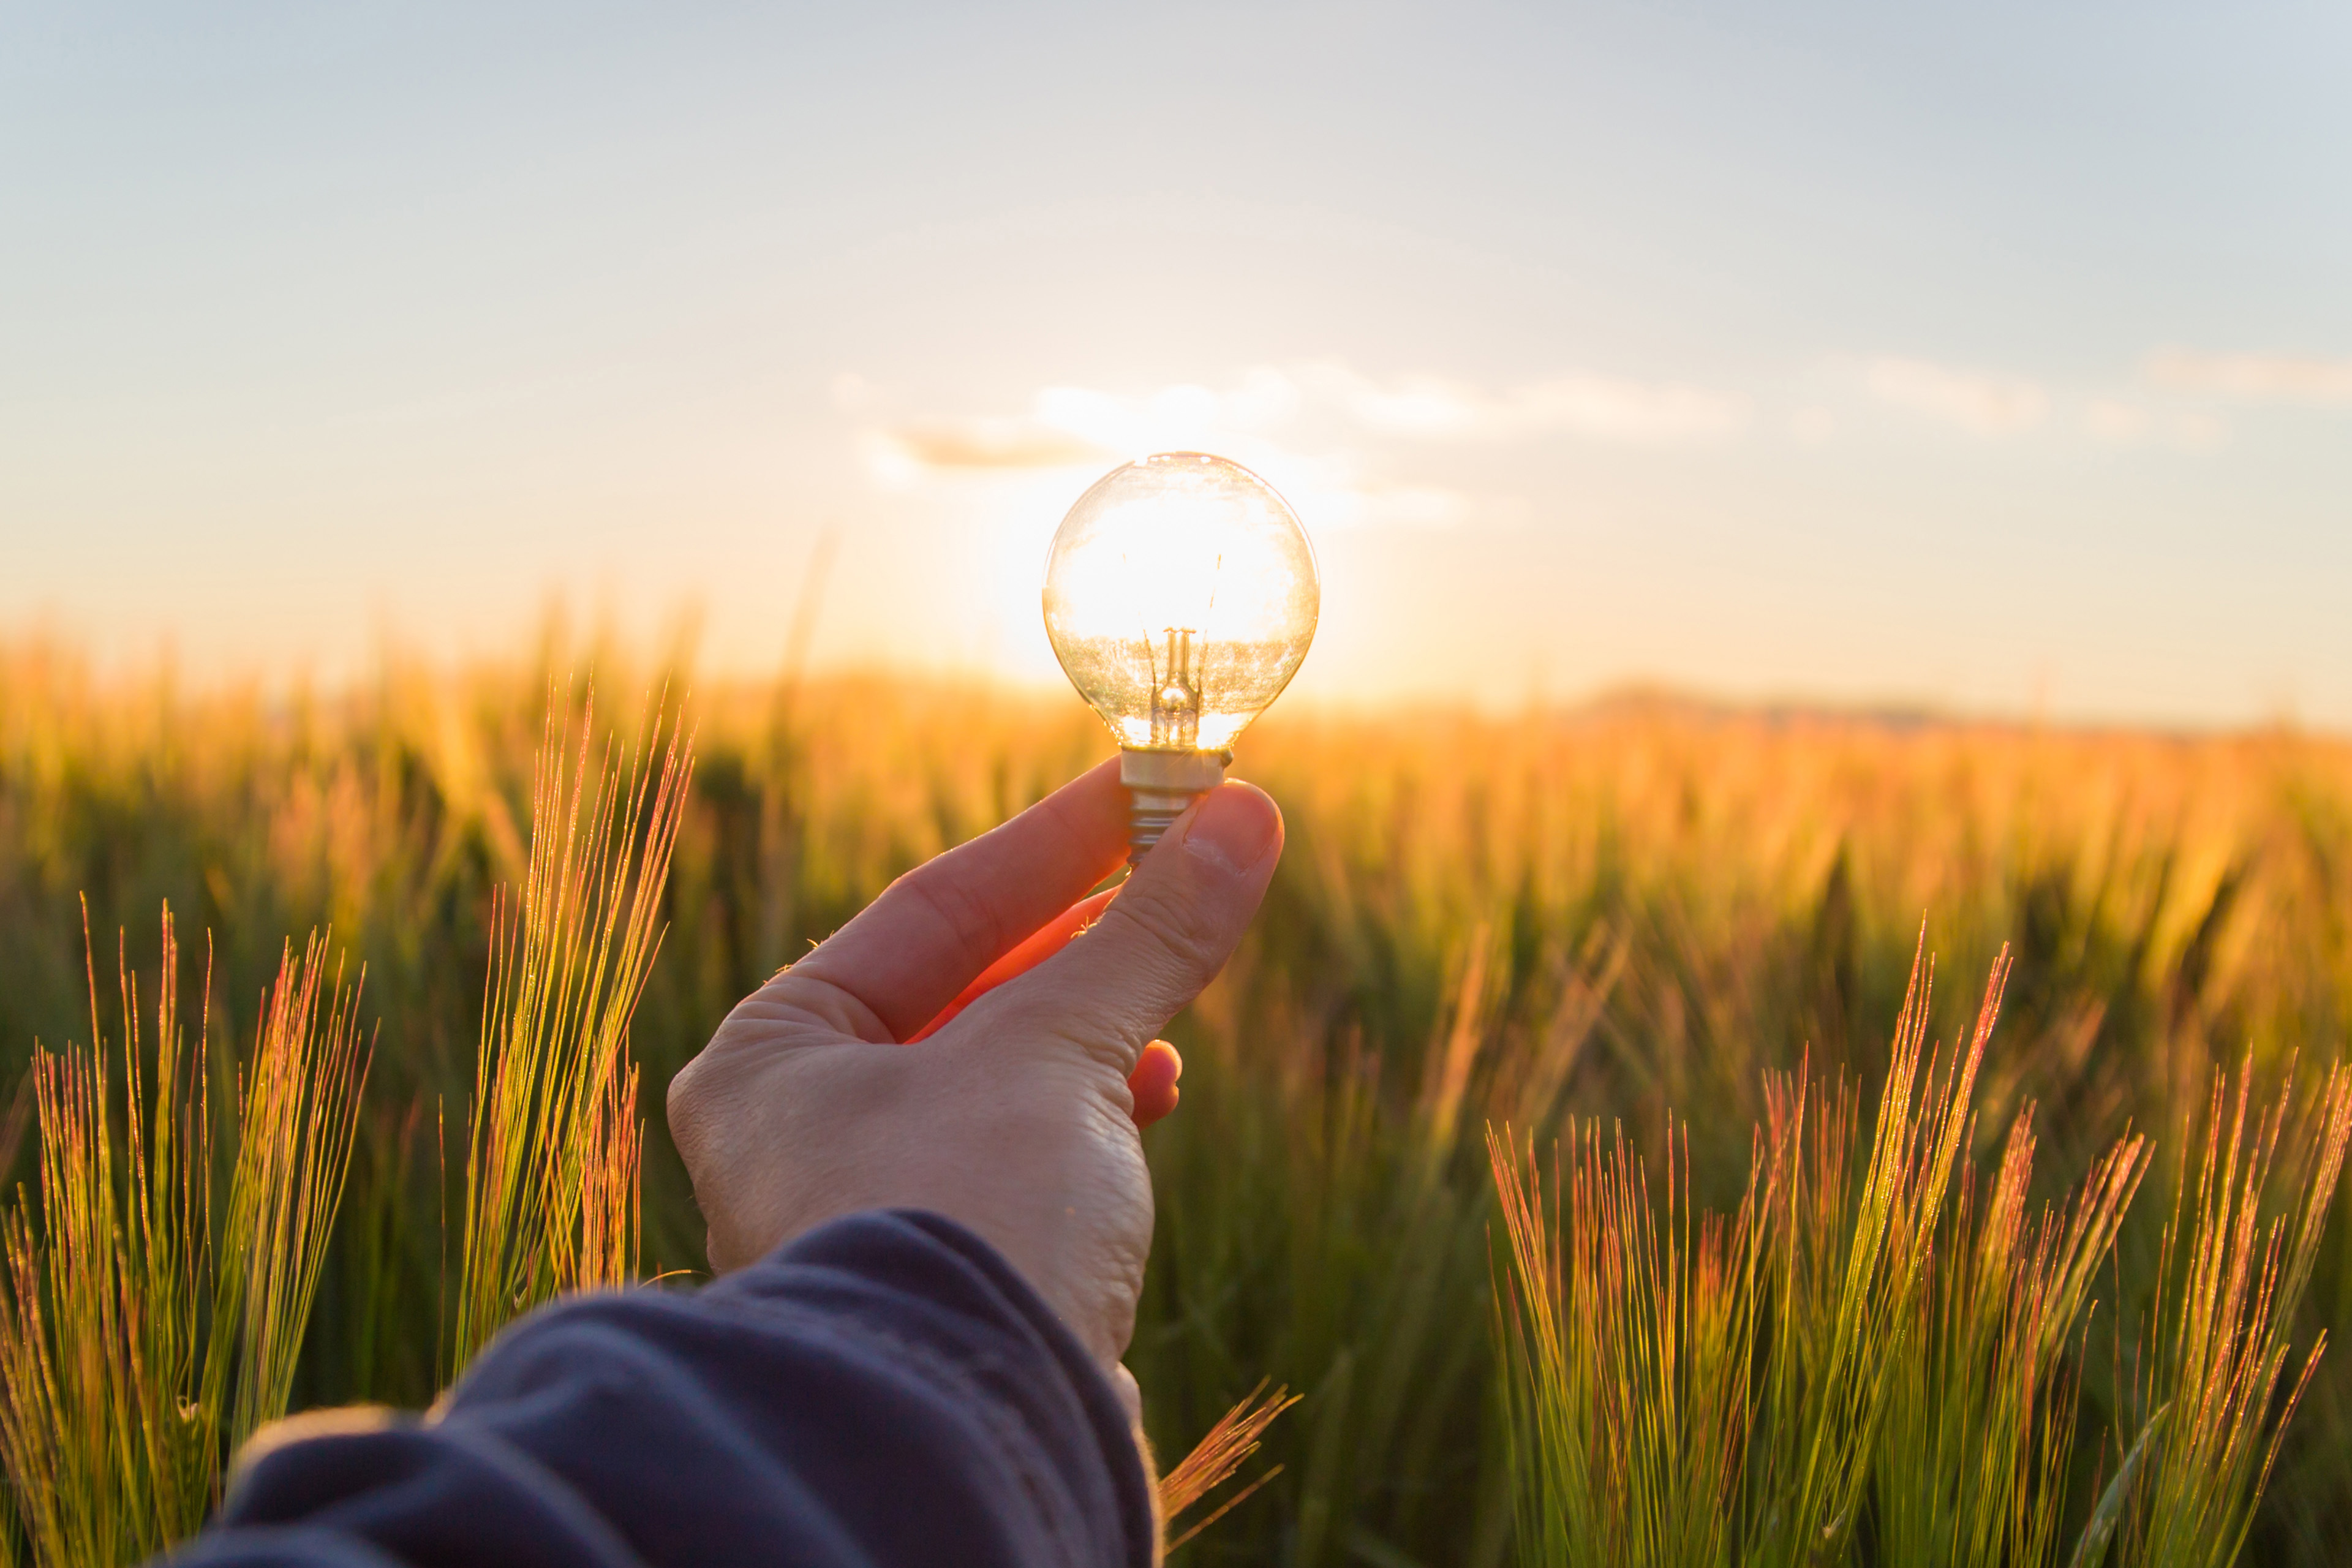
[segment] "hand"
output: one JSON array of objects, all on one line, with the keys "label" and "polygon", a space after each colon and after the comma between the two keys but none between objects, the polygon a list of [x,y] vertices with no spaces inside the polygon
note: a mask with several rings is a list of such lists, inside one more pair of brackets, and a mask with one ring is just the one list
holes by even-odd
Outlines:
[{"label": "hand", "polygon": [[669,1128],[694,1182],[715,1269],[738,1268],[823,1221],[865,1208],[904,1205],[939,1212],[971,1228],[1006,1257],[1134,1398],[1118,1359],[1129,1342],[1151,1236],[1154,1209],[1137,1124],[1174,1103],[1175,1055],[1155,1034],[1220,971],[1261,901],[1281,849],[1281,816],[1262,791],[1233,782],[1202,797],[1112,895],[1083,896],[1125,858],[1128,800],[1114,762],[1096,768],[1010,822],[902,877],[845,928],[738,1005],[668,1090]]}]

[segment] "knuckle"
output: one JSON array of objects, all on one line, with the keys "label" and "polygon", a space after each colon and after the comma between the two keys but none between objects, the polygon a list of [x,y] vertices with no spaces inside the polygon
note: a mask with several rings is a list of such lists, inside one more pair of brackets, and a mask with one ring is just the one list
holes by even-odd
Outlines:
[{"label": "knuckle", "polygon": [[987,900],[975,889],[954,878],[925,873],[940,863],[936,861],[900,879],[889,891],[918,904],[960,940],[991,947],[1000,946],[1000,923]]},{"label": "knuckle", "polygon": [[1175,976],[1192,976],[1214,969],[1222,959],[1226,937],[1225,923],[1196,900],[1172,896],[1164,888],[1153,887],[1114,901],[1105,915],[1106,923],[1118,917],[1126,927],[1141,934]]}]

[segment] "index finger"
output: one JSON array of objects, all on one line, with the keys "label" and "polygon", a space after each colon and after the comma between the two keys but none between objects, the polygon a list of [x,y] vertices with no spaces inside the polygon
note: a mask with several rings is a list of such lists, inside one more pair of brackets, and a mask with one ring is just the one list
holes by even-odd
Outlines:
[{"label": "index finger", "polygon": [[1120,889],[1113,886],[1077,902],[1003,954],[968,984],[949,1005],[905,1041],[913,1045],[933,1036],[984,994],[1035,967],[1095,922]]},{"label": "index finger", "polygon": [[835,1016],[845,1010],[852,1031],[870,1039],[899,1041],[931,1020],[986,968],[1051,921],[1124,863],[1128,847],[1128,798],[1115,758],[1086,773],[1011,820],[905,874],[846,925],[762,988],[758,999]]}]

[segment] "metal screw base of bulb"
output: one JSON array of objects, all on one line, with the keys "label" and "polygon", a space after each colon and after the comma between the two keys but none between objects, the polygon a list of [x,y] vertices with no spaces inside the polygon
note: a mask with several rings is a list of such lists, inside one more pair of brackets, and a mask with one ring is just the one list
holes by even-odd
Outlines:
[{"label": "metal screw base of bulb", "polygon": [[1138,866],[1168,829],[1199,796],[1222,784],[1232,753],[1127,748],[1121,752],[1121,782],[1131,791],[1129,866]]}]

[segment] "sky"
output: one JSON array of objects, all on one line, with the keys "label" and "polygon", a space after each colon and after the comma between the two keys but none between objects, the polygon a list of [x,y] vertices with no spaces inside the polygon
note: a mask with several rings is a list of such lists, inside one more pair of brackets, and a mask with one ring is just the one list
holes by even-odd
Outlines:
[{"label": "sky", "polygon": [[909,5],[115,4],[0,5],[0,637],[62,636],[110,662],[329,680],[362,673],[388,645],[453,658],[519,648],[554,602],[645,638],[692,623],[705,669],[769,671],[800,637],[814,662],[1056,679],[1036,599],[1046,544],[1070,502],[1109,466],[1151,449],[1213,449],[1263,473],[1305,520],[1324,573],[1324,624],[1296,689],[1357,707],[1465,697],[1504,710],[1641,683],[1740,701],[1824,701],[2166,725],[2352,724],[2352,7],[2313,4],[1480,4]]}]

